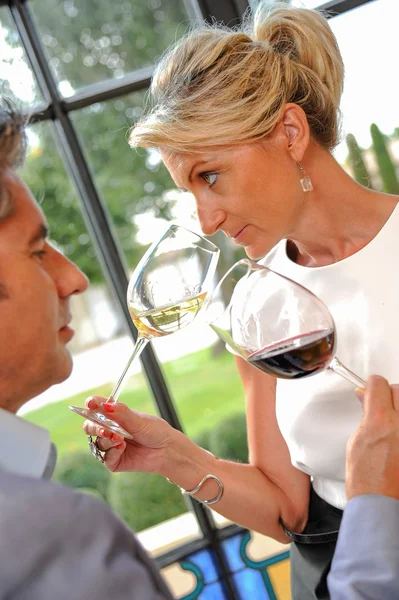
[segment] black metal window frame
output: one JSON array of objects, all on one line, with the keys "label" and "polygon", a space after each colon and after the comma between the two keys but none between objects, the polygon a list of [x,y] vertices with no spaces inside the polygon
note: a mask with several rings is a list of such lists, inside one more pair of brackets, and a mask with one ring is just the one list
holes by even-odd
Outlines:
[{"label": "black metal window frame", "polygon": [[[67,171],[74,183],[80,200],[82,212],[110,289],[116,300],[116,305],[130,334],[135,342],[137,334],[126,305],[127,271],[122,250],[113,232],[110,218],[94,182],[85,154],[69,116],[70,112],[147,88],[150,82],[153,69],[149,67],[134,71],[115,81],[109,80],[80,89],[73,96],[66,98],[61,96],[44,51],[39,34],[29,9],[29,0],[0,0],[0,7],[6,6],[10,9],[11,15],[44,100],[43,104],[35,107],[30,122],[53,121],[57,143]],[[229,577],[229,569],[219,542],[243,529],[234,524],[220,530],[216,527],[207,509],[195,501],[188,499],[197,518],[203,537],[164,554],[156,560],[160,567],[168,566],[196,550],[209,547],[213,550],[229,598],[235,600],[240,597]],[[176,428],[182,430],[171,396],[160,366],[149,344],[141,356],[142,365],[160,414],[164,418]],[[237,24],[248,7],[248,0],[181,0],[187,6],[191,6],[193,15],[200,16],[208,21],[217,21],[232,25]],[[376,0],[332,0],[320,4],[317,8],[323,9],[330,18]]]}]

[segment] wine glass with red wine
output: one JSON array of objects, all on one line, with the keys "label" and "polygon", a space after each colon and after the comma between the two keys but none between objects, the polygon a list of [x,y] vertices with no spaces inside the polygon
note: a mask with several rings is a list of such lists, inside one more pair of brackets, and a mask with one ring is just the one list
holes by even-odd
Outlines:
[{"label": "wine glass with red wine", "polygon": [[314,375],[326,369],[330,369],[358,387],[364,387],[366,382],[343,365],[335,355],[336,347],[336,330],[333,318],[327,307],[317,296],[301,285],[286,277],[248,259],[243,259],[233,265],[218,284],[205,306],[205,318],[209,325],[227,345],[231,351],[259,369],[275,377],[285,379],[298,379]]}]

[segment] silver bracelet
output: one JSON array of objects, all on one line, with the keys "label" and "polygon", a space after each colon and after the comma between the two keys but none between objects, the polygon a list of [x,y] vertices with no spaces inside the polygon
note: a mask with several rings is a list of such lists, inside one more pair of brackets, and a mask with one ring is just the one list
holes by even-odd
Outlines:
[{"label": "silver bracelet", "polygon": [[205,505],[211,505],[217,503],[221,498],[223,494],[224,490],[224,486],[221,480],[217,476],[210,474],[206,475],[194,489],[190,490],[186,490],[178,485],[179,489],[180,488],[182,495],[187,496],[194,496],[200,490],[202,486],[206,481],[211,479],[215,481],[219,487],[219,491],[215,498],[208,500],[202,500],[194,498],[199,502]]}]

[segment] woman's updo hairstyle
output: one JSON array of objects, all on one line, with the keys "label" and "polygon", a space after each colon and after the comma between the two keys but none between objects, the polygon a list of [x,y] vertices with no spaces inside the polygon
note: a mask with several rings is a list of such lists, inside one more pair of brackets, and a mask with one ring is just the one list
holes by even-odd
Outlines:
[{"label": "woman's updo hairstyle", "polygon": [[150,90],[154,107],[131,129],[130,146],[166,148],[173,152],[198,152],[211,148],[236,145],[260,140],[269,136],[281,118],[286,103],[295,103],[305,111],[313,139],[326,149],[332,149],[338,142],[338,115],[343,83],[343,64],[336,40],[325,18],[315,10],[294,7],[281,2],[270,4],[262,0],[253,16],[248,15],[240,28],[231,29],[218,25],[199,24],[166,52],[157,66]]}]

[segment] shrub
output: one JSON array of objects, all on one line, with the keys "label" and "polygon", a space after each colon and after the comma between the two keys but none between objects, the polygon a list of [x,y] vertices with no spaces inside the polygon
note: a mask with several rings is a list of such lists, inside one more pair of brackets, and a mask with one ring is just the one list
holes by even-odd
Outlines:
[{"label": "shrub", "polygon": [[64,456],[59,459],[54,476],[54,479],[69,487],[75,488],[82,488],[94,490],[102,499],[107,500],[107,495],[110,478],[110,472],[88,452],[75,452]]},{"label": "shrub", "polygon": [[210,451],[218,457],[239,462],[248,463],[248,447],[245,413],[238,413],[226,419],[217,425],[210,433],[209,439],[210,447]]},{"label": "shrub", "polygon": [[183,513],[187,512],[188,508],[178,487],[170,483],[164,478],[158,475],[145,473],[120,473],[112,476],[109,487],[108,499],[111,506],[128,525],[135,531],[140,531]]},{"label": "shrub", "polygon": [[92,488],[76,488],[77,492],[85,494],[102,501],[103,503],[104,501],[104,497],[96,490]]},{"label": "shrub", "polygon": [[200,447],[212,452],[211,447],[211,431],[209,430],[204,430],[196,436],[193,440]]}]

